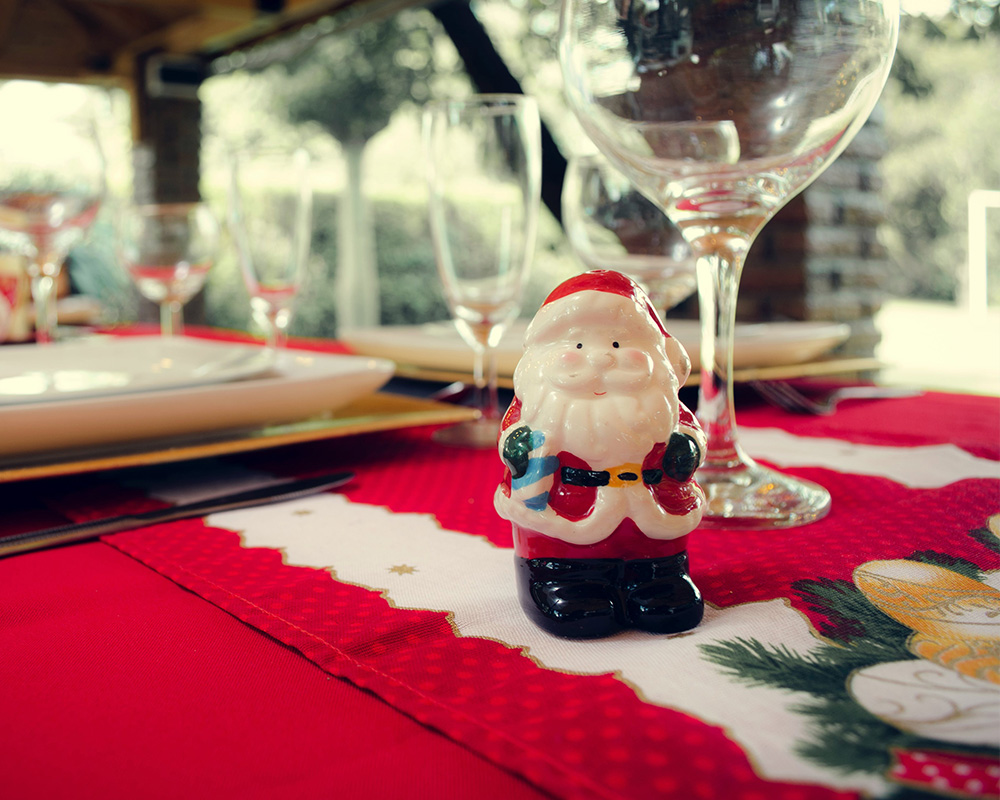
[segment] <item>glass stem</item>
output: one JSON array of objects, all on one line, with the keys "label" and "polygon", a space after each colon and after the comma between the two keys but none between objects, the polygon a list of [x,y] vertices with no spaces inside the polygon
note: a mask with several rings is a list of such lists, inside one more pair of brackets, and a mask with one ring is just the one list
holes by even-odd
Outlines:
[{"label": "glass stem", "polygon": [[473,380],[475,408],[479,410],[482,420],[497,421],[500,417],[498,389],[497,354],[493,326],[487,323],[474,328],[474,334],[477,344],[474,348]]},{"label": "glass stem", "polygon": [[481,391],[484,393],[480,407],[483,413],[483,418],[489,420],[499,420],[500,416],[498,388],[497,347],[487,344],[482,355],[485,365],[485,385]]},{"label": "glass stem", "polygon": [[35,309],[36,342],[40,344],[48,344],[53,341],[57,320],[55,297],[55,279],[42,268],[32,271],[31,282],[31,294]]},{"label": "glass stem", "polygon": [[287,345],[287,334],[284,328],[275,320],[269,329],[265,346],[273,350],[280,349],[284,349]]},{"label": "glass stem", "polygon": [[279,309],[275,309],[268,315],[269,325],[267,331],[266,347],[273,349],[283,349],[287,347],[288,335],[287,331],[290,321],[290,315],[287,310]]},{"label": "glass stem", "polygon": [[160,305],[160,313],[161,335],[167,336],[179,335],[183,330],[182,306],[180,302],[176,301],[166,301]]},{"label": "glass stem", "polygon": [[43,236],[33,243],[33,253],[28,265],[28,270],[32,299],[35,309],[36,343],[47,344],[54,340],[57,326],[56,281],[62,268],[62,259],[56,256],[49,246],[47,238]]},{"label": "glass stem", "polygon": [[745,459],[737,443],[733,394],[733,351],[737,296],[743,257],[728,250],[717,250],[699,258],[697,265],[698,294],[701,325],[701,376],[697,416],[707,436],[706,468],[729,469],[739,466]]}]

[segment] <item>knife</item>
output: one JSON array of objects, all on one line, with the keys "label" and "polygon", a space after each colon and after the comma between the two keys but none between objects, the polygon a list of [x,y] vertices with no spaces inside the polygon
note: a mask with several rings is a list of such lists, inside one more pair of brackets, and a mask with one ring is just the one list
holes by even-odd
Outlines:
[{"label": "knife", "polygon": [[212,513],[239,508],[251,507],[294,499],[341,486],[353,478],[353,472],[343,472],[306,478],[280,481],[263,487],[215,496],[192,502],[149,511],[63,525],[40,530],[0,536],[0,557],[37,549],[94,538],[102,535],[154,524],[202,516]]}]

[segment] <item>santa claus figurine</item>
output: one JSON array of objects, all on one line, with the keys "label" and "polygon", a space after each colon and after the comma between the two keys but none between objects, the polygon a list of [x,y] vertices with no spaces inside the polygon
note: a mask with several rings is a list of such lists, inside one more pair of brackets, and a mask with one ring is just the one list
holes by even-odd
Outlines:
[{"label": "santa claus figurine", "polygon": [[703,598],[688,574],[687,535],[700,523],[705,497],[693,476],[703,459],[706,438],[691,412],[678,401],[678,390],[690,373],[690,361],[682,346],[667,333],[643,291],[630,279],[614,271],[595,270],[568,279],[549,295],[526,331],[523,356],[514,373],[515,397],[503,420],[498,447],[507,470],[494,498],[497,512],[512,523],[521,604],[529,617],[547,631],[567,637],[600,637],[625,627],[670,634],[694,628],[703,616]]}]

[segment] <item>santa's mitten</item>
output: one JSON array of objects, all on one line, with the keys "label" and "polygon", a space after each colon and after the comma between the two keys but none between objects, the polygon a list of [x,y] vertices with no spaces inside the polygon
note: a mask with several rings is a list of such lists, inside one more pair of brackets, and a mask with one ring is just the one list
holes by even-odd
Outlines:
[{"label": "santa's mitten", "polygon": [[671,436],[663,460],[663,469],[666,476],[678,482],[685,482],[690,480],[700,464],[701,458],[700,448],[694,438],[684,433],[675,432]]},{"label": "santa's mitten", "polygon": [[509,434],[502,445],[502,457],[503,461],[510,471],[513,478],[517,479],[523,477],[527,472],[530,452],[536,445],[533,439],[531,429],[527,426],[521,426]]}]

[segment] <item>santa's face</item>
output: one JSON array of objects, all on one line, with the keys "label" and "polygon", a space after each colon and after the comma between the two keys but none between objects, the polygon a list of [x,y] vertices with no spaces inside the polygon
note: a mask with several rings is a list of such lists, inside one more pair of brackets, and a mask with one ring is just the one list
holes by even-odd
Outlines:
[{"label": "santa's face", "polygon": [[569,329],[566,338],[550,348],[547,359],[549,364],[548,380],[569,397],[602,397],[611,394],[633,393],[645,389],[653,378],[653,360],[649,353],[650,344],[644,336],[638,336],[619,325],[599,325],[588,328]]},{"label": "santa's face", "polygon": [[522,417],[529,426],[543,430],[550,444],[571,451],[590,462],[641,460],[654,443],[667,440],[677,420],[677,381],[666,355],[663,334],[644,312],[635,314],[635,304],[610,293],[589,292],[578,300],[575,296],[558,302],[565,304],[575,303],[561,325],[559,320],[539,331],[529,331],[526,350],[515,374],[515,384],[522,401]]}]

